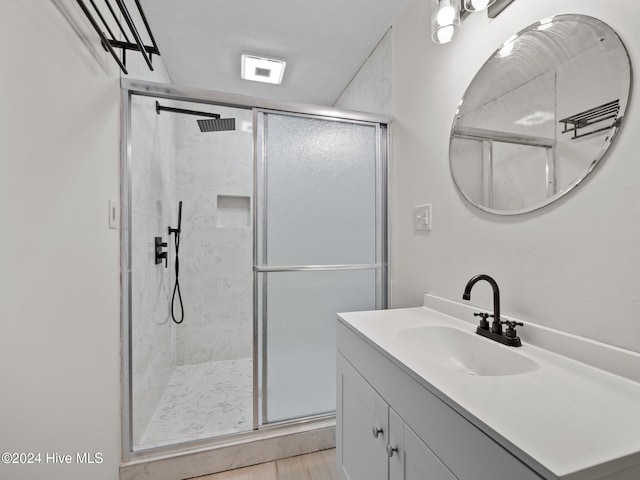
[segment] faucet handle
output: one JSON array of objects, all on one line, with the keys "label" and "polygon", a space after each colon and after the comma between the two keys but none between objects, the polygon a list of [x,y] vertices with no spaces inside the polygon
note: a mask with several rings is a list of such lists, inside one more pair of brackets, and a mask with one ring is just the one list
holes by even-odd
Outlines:
[{"label": "faucet handle", "polygon": [[481,317],[480,322],[480,328],[487,330],[489,329],[489,324],[487,320],[488,317],[493,316],[488,313],[484,312],[477,312],[473,314],[473,315],[477,317]]},{"label": "faucet handle", "polygon": [[515,338],[517,337],[515,327],[518,326],[523,326],[525,325],[521,322],[507,320],[503,321],[501,319],[500,323],[503,324],[507,325],[507,328],[505,332],[505,336],[511,338]]},{"label": "faucet handle", "polygon": [[517,326],[523,326],[525,325],[521,322],[514,321],[508,320],[501,320],[500,323],[503,324],[507,325],[508,327],[513,328]]}]

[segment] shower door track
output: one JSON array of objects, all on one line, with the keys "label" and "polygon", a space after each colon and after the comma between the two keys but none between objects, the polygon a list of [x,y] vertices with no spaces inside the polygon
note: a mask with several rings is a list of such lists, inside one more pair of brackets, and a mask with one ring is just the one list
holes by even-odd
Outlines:
[{"label": "shower door track", "polygon": [[[253,110],[254,122],[259,111],[340,121],[351,123],[377,124],[378,138],[376,156],[384,160],[376,167],[379,183],[375,203],[381,202],[378,221],[381,222],[383,234],[376,247],[377,254],[382,263],[370,264],[265,266],[256,264],[258,259],[254,251],[254,276],[259,273],[293,271],[354,270],[378,270],[381,280],[381,293],[376,295],[376,304],[385,304],[387,295],[387,257],[386,248],[388,231],[386,227],[387,165],[389,156],[387,135],[391,117],[384,115],[352,111],[303,103],[281,101],[132,79],[121,78],[121,121],[123,133],[121,147],[121,194],[122,202],[121,263],[122,295],[121,299],[122,357],[122,413],[121,432],[122,460],[124,464],[202,451],[204,447],[218,448],[255,439],[259,440],[275,435],[305,432],[312,428],[327,428],[332,421],[335,425],[335,413],[321,414],[290,421],[259,425],[259,397],[258,393],[259,373],[255,364],[253,381],[254,395],[253,430],[239,433],[185,442],[143,450],[133,451],[133,441],[131,339],[132,332],[131,305],[131,279],[130,270],[132,254],[131,245],[132,220],[131,203],[131,99],[132,95]],[[257,327],[254,320],[254,365],[257,358],[258,339]],[[257,133],[254,128],[253,139],[254,158],[257,151]],[[257,313],[257,292],[254,288],[254,319]],[[254,175],[254,200],[257,194],[257,176]]]}]

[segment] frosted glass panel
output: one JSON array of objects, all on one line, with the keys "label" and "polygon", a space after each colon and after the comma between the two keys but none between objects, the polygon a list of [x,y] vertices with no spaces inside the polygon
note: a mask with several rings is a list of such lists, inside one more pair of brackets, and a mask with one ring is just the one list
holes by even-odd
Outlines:
[{"label": "frosted glass panel", "polygon": [[266,388],[266,415],[263,424],[335,411],[336,314],[340,312],[375,309],[376,270],[338,271],[287,272],[262,274],[267,275],[266,364],[266,383],[263,387],[263,396]]},{"label": "frosted glass panel", "polygon": [[[335,412],[335,337],[336,313],[345,311],[372,310],[385,306],[382,288],[384,282],[384,252],[382,214],[384,162],[378,152],[385,152],[378,144],[384,132],[377,125],[325,120],[301,116],[263,112],[258,116],[257,131],[257,221],[258,233],[257,252],[260,358],[262,375],[260,384],[261,412],[260,425]],[[347,270],[334,267],[330,270],[319,270],[313,266],[351,265],[356,264],[379,265],[381,269]],[[297,266],[311,266],[311,270],[295,270]]]},{"label": "frosted glass panel", "polygon": [[267,209],[266,223],[267,257],[262,263],[273,265],[287,265],[376,263],[376,128],[372,126],[273,114],[264,116],[263,172],[266,182],[266,191],[260,197]]}]

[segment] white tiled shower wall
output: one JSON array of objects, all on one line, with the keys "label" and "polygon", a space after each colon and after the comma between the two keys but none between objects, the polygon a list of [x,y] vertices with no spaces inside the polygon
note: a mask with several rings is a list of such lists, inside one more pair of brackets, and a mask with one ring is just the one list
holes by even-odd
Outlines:
[{"label": "white tiled shower wall", "polygon": [[165,268],[164,263],[156,266],[154,238],[159,235],[168,245],[167,251],[173,252],[173,243],[168,237],[167,226],[174,226],[177,219],[177,207],[175,187],[175,118],[170,114],[157,115],[154,100],[141,97],[132,97],[131,201],[132,223],[131,287],[132,323],[133,425],[134,445],[139,442],[163,393],[170,375],[176,364],[176,329],[169,315],[171,288],[173,280],[172,253],[169,254],[169,268]]},{"label": "white tiled shower wall", "polygon": [[[250,209],[253,189],[253,147],[251,126],[252,118],[251,110],[198,106],[197,110],[209,111],[221,114],[223,118],[234,117],[236,121],[236,131],[200,132],[195,117],[176,115],[177,138],[176,160],[177,201],[183,201],[183,232],[180,247],[180,277],[185,307],[185,321],[177,329],[176,355],[178,366],[222,360],[232,360],[252,357],[252,281],[253,247]],[[226,206],[224,218],[219,215],[219,209]]]}]

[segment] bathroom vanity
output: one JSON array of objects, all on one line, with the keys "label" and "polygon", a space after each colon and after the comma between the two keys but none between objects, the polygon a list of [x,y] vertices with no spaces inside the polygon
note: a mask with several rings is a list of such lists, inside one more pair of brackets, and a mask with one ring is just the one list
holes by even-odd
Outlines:
[{"label": "bathroom vanity", "polygon": [[640,367],[640,355],[527,323],[521,330],[522,348],[508,347],[476,335],[473,313],[479,309],[426,295],[425,307],[339,314],[337,328],[337,464],[340,478],[346,480],[422,479],[437,480],[483,480],[588,479],[631,480],[640,478]]}]

